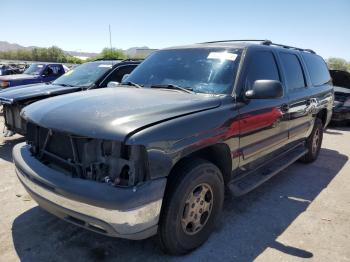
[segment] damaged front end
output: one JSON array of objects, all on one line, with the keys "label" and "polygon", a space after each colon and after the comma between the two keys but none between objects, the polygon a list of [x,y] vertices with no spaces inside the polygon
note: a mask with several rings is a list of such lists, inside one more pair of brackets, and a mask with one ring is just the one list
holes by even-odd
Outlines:
[{"label": "damaged front end", "polygon": [[25,105],[12,104],[10,101],[5,101],[0,98],[0,102],[3,106],[3,112],[5,123],[5,137],[13,135],[14,133],[18,133],[25,136],[26,124],[24,119],[20,117],[20,113],[23,108]]},{"label": "damaged front end", "polygon": [[126,145],[119,141],[110,141],[73,135],[41,127],[29,122],[27,125],[27,141],[30,146],[30,151],[34,157],[47,166],[71,177],[95,181],[113,186],[127,187],[137,185],[148,178],[147,159],[147,154],[144,146],[131,145],[133,146]]}]

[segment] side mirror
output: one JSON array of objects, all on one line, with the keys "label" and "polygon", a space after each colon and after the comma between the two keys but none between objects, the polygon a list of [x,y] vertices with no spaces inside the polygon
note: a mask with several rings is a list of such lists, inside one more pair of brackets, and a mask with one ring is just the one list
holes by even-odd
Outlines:
[{"label": "side mirror", "polygon": [[120,83],[115,81],[110,81],[109,83],[108,81],[107,87],[116,87],[120,85]]},{"label": "side mirror", "polygon": [[246,98],[251,99],[274,99],[279,98],[283,96],[283,88],[281,82],[276,80],[256,80],[253,85],[252,89],[247,91],[246,90],[245,96]]},{"label": "side mirror", "polygon": [[124,83],[122,82],[126,82],[125,81],[128,77],[130,74],[126,74],[124,75],[123,76],[121,82]]}]

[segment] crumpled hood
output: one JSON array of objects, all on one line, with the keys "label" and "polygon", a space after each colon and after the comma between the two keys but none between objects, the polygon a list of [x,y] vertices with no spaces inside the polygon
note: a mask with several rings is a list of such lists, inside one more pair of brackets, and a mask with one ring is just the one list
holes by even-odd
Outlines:
[{"label": "crumpled hood", "polygon": [[32,85],[27,85],[12,87],[3,90],[0,94],[0,103],[4,102],[7,103],[15,103],[20,101],[29,99],[34,98],[38,98],[44,96],[63,94],[76,91],[82,89],[78,87],[65,87],[57,85],[49,84],[30,84]]},{"label": "crumpled hood", "polygon": [[141,129],[166,120],[184,115],[217,107],[221,104],[220,97],[209,95],[184,93],[172,90],[142,88],[140,89],[129,87],[130,88],[118,87],[116,88],[107,88],[69,94],[42,100],[34,103],[24,108],[21,115],[27,120],[35,123],[46,128],[83,136],[95,138],[123,141],[127,135]]},{"label": "crumpled hood", "polygon": [[38,77],[37,75],[23,74],[14,74],[12,75],[0,76],[0,81],[8,81],[17,80],[30,79],[34,79]]}]

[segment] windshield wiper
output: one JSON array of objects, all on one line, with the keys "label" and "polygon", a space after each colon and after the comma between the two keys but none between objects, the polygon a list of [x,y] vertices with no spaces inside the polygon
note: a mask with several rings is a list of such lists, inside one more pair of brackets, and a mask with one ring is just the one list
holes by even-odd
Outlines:
[{"label": "windshield wiper", "polygon": [[180,90],[187,93],[193,93],[191,94],[195,93],[192,88],[187,88],[171,84],[166,84],[164,85],[161,84],[157,85],[152,85],[149,87],[154,88],[162,88],[167,89]]},{"label": "windshield wiper", "polygon": [[142,85],[140,85],[136,83],[129,81],[125,82],[120,83],[123,85],[132,86],[138,88],[142,88]]}]

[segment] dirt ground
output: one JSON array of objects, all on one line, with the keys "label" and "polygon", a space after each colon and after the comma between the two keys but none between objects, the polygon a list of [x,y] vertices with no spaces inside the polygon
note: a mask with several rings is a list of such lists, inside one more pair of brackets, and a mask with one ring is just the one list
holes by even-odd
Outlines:
[{"label": "dirt ground", "polygon": [[171,260],[196,261],[298,261],[302,260],[319,261],[350,261],[350,128],[344,128],[329,129],[325,132],[323,147],[318,160],[312,164],[296,163],[254,191],[239,199],[226,198],[222,220],[220,224],[207,242],[197,250],[185,257],[170,257],[163,254],[156,244],[155,238],[139,241],[131,241],[106,237],[80,228],[62,221],[39,208],[22,187],[16,177],[11,159],[11,148],[17,143],[24,140],[18,136],[6,140],[0,134],[0,261],[109,261],[167,261]]}]

